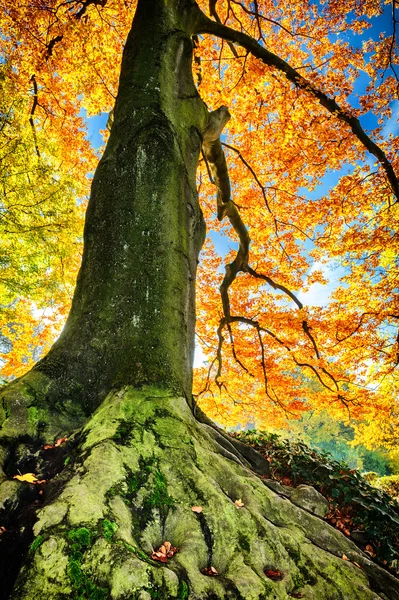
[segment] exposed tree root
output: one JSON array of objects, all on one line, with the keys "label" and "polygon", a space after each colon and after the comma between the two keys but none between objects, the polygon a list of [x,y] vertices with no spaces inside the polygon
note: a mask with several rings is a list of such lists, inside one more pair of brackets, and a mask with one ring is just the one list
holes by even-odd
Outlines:
[{"label": "exposed tree root", "polygon": [[[368,560],[354,544],[319,518],[300,508],[266,486],[248,467],[257,458],[210,424],[199,423],[185,401],[156,388],[125,388],[110,394],[81,431],[63,446],[46,451],[52,453],[47,466],[50,482],[41,486],[43,501],[31,497],[28,504],[35,507],[31,551],[21,556],[21,569],[12,592],[2,597],[14,600],[78,598],[97,599],[223,599],[271,599],[304,598],[318,600],[367,600],[382,598],[399,599],[399,581]],[[167,540],[180,550],[165,563],[155,562],[150,555]],[[15,483],[19,488],[35,494],[38,487],[25,483]],[[203,573],[211,565],[218,572],[214,577]],[[202,506],[202,513],[192,512],[192,506]],[[56,456],[62,452],[62,467]],[[41,464],[44,472],[46,462],[44,458]]]}]

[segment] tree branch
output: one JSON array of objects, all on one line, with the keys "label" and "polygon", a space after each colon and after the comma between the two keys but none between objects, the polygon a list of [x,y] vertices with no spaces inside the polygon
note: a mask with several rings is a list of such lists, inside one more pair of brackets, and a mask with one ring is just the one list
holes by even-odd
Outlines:
[{"label": "tree branch", "polygon": [[33,84],[33,102],[30,113],[29,122],[32,129],[33,136],[36,154],[40,159],[40,152],[38,147],[36,129],[35,130],[34,117],[33,119],[38,103],[38,88],[36,79],[35,75],[31,75],[31,80]]},{"label": "tree branch", "polygon": [[339,106],[335,100],[330,98],[306,79],[283,59],[266,49],[250,36],[210,19],[203,13],[197,22],[198,29],[195,33],[202,34],[207,33],[238,44],[247,50],[266,65],[273,67],[285,74],[286,78],[298,88],[303,90],[313,96],[325,108],[333,115],[350,126],[353,133],[366,149],[377,158],[384,171],[396,200],[399,201],[399,182],[392,166],[383,150],[366,134],[357,118]]}]

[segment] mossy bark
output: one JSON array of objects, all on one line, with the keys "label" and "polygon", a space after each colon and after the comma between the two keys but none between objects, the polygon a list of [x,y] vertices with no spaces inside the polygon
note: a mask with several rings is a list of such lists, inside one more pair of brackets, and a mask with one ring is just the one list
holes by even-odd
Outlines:
[{"label": "mossy bark", "polygon": [[[109,395],[80,433],[71,462],[59,476],[57,497],[38,512],[34,529],[35,541],[11,595],[12,600],[79,598],[121,600],[126,598],[193,599],[284,599],[295,597],[318,600],[376,600],[380,598],[399,598],[398,581],[375,565],[350,541],[319,518],[303,510],[270,489],[237,458],[233,461],[223,456],[213,430],[195,419],[185,400],[157,387],[138,389],[127,387]],[[170,541],[179,551],[164,564],[153,561],[150,554],[165,541]],[[202,570],[214,566],[219,574],[214,577],[204,575]],[[281,573],[277,581],[267,576],[273,571]],[[202,513],[193,513],[192,506],[202,506]],[[234,502],[239,499],[244,503],[240,508]]]},{"label": "mossy bark", "polygon": [[[189,0],[140,0],[124,53],[118,96],[110,139],[94,178],[85,229],[85,249],[71,313],[62,336],[49,353],[31,372],[5,389],[1,395],[0,467],[0,525],[7,524],[0,532],[0,558],[3,562],[3,598],[60,600],[64,598],[89,599],[252,599],[302,597],[318,600],[399,598],[398,582],[367,559],[338,532],[268,488],[250,467],[265,471],[264,459],[214,428],[203,416],[200,424],[190,408],[191,374],[194,343],[194,289],[197,258],[205,233],[195,187],[195,173],[208,113],[193,83],[191,71],[192,39],[198,8]],[[165,565],[151,561],[151,551],[167,540],[180,549]],[[41,487],[11,479],[18,472],[35,472],[48,482]],[[68,443],[45,451],[43,444],[67,434]],[[201,571],[213,565],[220,575],[211,578]],[[282,573],[278,582],[264,574],[271,571]],[[202,505],[203,513],[193,513],[192,505]],[[234,502],[240,498],[244,504],[240,509]]]}]

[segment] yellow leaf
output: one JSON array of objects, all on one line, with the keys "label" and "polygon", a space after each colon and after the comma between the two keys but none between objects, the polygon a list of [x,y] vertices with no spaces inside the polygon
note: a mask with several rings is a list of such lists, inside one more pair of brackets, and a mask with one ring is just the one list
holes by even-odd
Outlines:
[{"label": "yellow leaf", "polygon": [[32,473],[27,473],[23,475],[15,475],[13,478],[18,480],[30,483],[36,483],[38,480],[36,476]]}]

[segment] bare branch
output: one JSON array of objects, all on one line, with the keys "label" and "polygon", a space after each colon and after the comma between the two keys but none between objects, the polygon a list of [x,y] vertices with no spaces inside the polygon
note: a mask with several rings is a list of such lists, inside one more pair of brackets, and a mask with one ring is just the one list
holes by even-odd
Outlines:
[{"label": "bare branch", "polygon": [[34,73],[31,78],[33,85],[33,102],[32,107],[30,113],[29,122],[32,129],[33,136],[36,154],[40,159],[40,152],[38,147],[36,129],[35,130],[34,117],[35,111],[38,105],[38,88],[36,78]]}]

